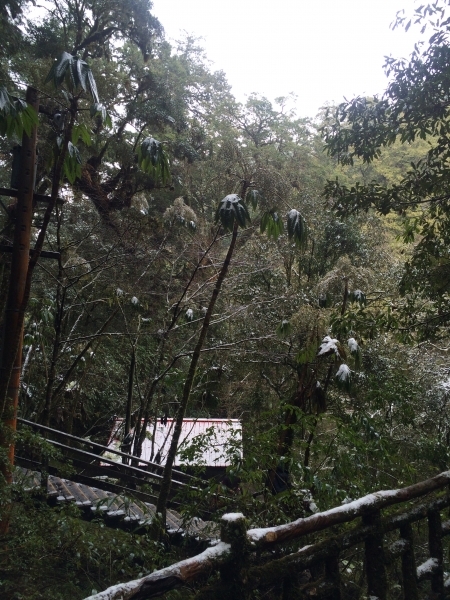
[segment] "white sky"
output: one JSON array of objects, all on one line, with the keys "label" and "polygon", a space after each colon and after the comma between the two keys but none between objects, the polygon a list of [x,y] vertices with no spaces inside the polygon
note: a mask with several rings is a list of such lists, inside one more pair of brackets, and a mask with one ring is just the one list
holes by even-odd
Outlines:
[{"label": "white sky", "polygon": [[403,29],[390,30],[389,26],[398,10],[404,9],[411,15],[417,0],[153,0],[153,13],[161,22],[169,39],[178,39],[182,30],[203,39],[202,44],[215,70],[223,70],[237,99],[243,102],[249,93],[257,92],[271,99],[293,92],[298,96],[297,108],[299,116],[315,116],[319,108],[326,102],[337,102],[355,95],[373,94],[384,90],[387,81],[383,71],[384,56],[408,57],[419,37],[418,29],[412,26],[407,34]]}]

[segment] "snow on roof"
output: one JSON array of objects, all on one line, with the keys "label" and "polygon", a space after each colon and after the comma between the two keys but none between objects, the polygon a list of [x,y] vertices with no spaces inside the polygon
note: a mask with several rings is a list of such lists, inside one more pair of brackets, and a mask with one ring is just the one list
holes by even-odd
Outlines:
[{"label": "snow on roof", "polygon": [[[236,419],[184,419],[179,444],[179,451],[175,460],[175,466],[186,465],[196,465],[218,467],[225,467],[231,464],[232,456],[236,454],[242,455],[242,429],[240,421]],[[145,460],[155,462],[156,455],[160,451],[161,459],[160,465],[164,465],[167,453],[169,449],[175,424],[173,419],[168,419],[164,426],[159,419],[156,425],[152,421],[147,427],[147,436],[143,443],[141,458]],[[123,419],[116,419],[108,444],[109,448],[118,450],[123,436]],[[178,455],[184,451],[188,452],[190,458],[183,458]],[[153,432],[155,436],[152,455],[152,442]]]}]

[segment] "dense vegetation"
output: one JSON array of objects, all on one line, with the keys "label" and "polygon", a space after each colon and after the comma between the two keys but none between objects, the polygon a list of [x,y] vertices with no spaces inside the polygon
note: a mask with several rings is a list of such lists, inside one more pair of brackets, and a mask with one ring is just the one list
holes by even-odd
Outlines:
[{"label": "dense vegetation", "polygon": [[[324,509],[376,489],[400,487],[448,468],[450,436],[447,353],[449,317],[448,270],[448,169],[449,101],[447,1],[420,8],[414,19],[434,29],[429,48],[417,48],[409,63],[391,60],[386,64],[390,82],[383,98],[359,98],[326,110],[317,121],[296,118],[289,96],[273,102],[253,94],[243,106],[232,97],[224,73],[211,71],[200,47],[189,37],[174,47],[167,42],[149,0],[90,2],[53,0],[36,16],[26,1],[13,0],[0,7],[0,165],[0,187],[10,187],[12,147],[18,143],[17,132],[30,116],[17,101],[28,84],[38,89],[43,112],[39,115],[36,190],[41,194],[58,193],[65,201],[50,212],[38,204],[33,217],[33,244],[40,239],[44,249],[59,253],[57,261],[41,258],[33,272],[25,317],[19,415],[105,444],[114,416],[132,415],[136,427],[132,452],[139,456],[146,430],[138,425],[162,416],[239,418],[242,422],[244,454],[236,457],[230,471],[241,478],[241,494],[230,498],[230,508],[244,512],[255,526],[293,520],[317,507]],[[173,558],[163,543],[105,530],[98,524],[80,525],[73,509],[57,510],[24,498],[11,505],[11,487],[3,484],[0,502],[11,523],[0,554],[0,586],[9,598],[79,598],[167,563]],[[14,225],[14,202],[2,197],[0,209],[0,244],[11,245]],[[4,327],[12,254],[0,253],[0,327]],[[262,493],[278,470],[289,472],[291,486],[281,494]],[[187,516],[211,500],[204,494],[184,500]],[[2,366],[14,360],[3,347]],[[3,421],[9,416],[4,387]],[[164,513],[166,498],[160,498],[159,510]],[[48,588],[35,585],[38,575]]]}]

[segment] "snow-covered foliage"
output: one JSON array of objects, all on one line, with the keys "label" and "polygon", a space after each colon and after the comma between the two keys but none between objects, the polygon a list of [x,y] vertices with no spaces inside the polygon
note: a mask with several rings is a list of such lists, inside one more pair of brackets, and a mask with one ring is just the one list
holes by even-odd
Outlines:
[{"label": "snow-covered foliage", "polygon": [[341,364],[335,376],[336,384],[337,382],[338,387],[346,391],[350,391],[350,387],[352,382],[351,371],[347,364]]},{"label": "snow-covered foliage", "polygon": [[173,205],[171,207],[167,208],[163,216],[164,220],[171,226],[178,222],[179,224],[184,225],[192,229],[196,229],[197,216],[193,209],[185,203],[183,197],[175,198]]},{"label": "snow-covered foliage", "polygon": [[328,356],[334,353],[339,359],[341,357],[340,348],[340,344],[338,340],[331,337],[327,335],[323,339],[320,347],[318,352],[318,356]]},{"label": "snow-covered foliage", "polygon": [[359,366],[360,368],[362,355],[360,347],[357,341],[352,337],[348,339],[347,344],[351,354],[354,358],[355,362],[355,366],[358,370]]},{"label": "snow-covered foliage", "polygon": [[283,319],[277,328],[277,335],[280,337],[285,337],[289,335],[292,331],[292,327],[289,321],[284,319]]},{"label": "snow-covered foliage", "polygon": [[351,376],[351,371],[347,364],[341,364],[336,374],[336,379],[341,382],[345,382],[349,380]]},{"label": "snow-covered foliage", "polygon": [[417,568],[417,577],[420,578],[424,576],[426,574],[431,573],[436,569],[439,567],[439,562],[437,558],[430,558],[422,564]]},{"label": "snow-covered foliage", "polygon": [[347,344],[349,348],[351,353],[353,354],[357,352],[359,348],[358,344],[354,338],[352,337],[348,339]]},{"label": "snow-covered foliage", "polygon": [[366,303],[366,295],[359,289],[357,289],[350,294],[350,298],[353,302],[357,302],[360,304],[365,305]]}]

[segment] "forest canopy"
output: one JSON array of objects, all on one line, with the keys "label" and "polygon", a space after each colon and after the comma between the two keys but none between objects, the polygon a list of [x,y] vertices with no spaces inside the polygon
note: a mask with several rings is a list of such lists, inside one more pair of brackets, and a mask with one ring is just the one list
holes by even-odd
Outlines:
[{"label": "forest canopy", "polygon": [[[418,7],[411,21],[432,33],[428,45],[417,45],[409,60],[386,60],[387,88],[382,96],[358,98],[324,109],[317,120],[298,118],[291,96],[271,101],[255,92],[243,104],[234,99],[224,73],[213,71],[198,41],[189,36],[175,44],[169,43],[149,0],[103,1],[53,0],[37,10],[25,0],[2,3],[0,16],[0,188],[19,193],[0,196],[0,293],[2,449],[2,506],[18,531],[7,567],[0,566],[6,589],[27,595],[27,583],[14,589],[14,561],[26,535],[24,522],[30,528],[29,556],[39,556],[45,524],[58,518],[49,510],[29,524],[19,503],[11,504],[11,448],[24,452],[26,430],[11,431],[14,406],[11,380],[20,373],[17,395],[19,417],[106,445],[115,419],[121,417],[132,455],[139,458],[151,424],[169,418],[176,424],[163,459],[164,473],[156,511],[165,516],[182,421],[186,418],[240,419],[242,427],[242,453],[230,441],[228,477],[239,478],[239,493],[226,496],[225,507],[243,511],[255,527],[286,522],[379,489],[405,486],[448,468],[450,439],[448,346],[450,317],[449,274],[449,44],[448,1]],[[34,202],[21,303],[12,305],[21,185],[15,160],[23,136],[38,128]],[[95,586],[99,589],[168,562],[163,545],[151,551],[152,560],[144,567],[135,559],[88,577],[73,558],[70,593],[82,599]],[[187,517],[209,507],[218,482],[212,481],[210,493],[181,500]],[[66,544],[76,536],[75,515],[65,514]],[[24,100],[27,85],[39,95],[35,109]],[[78,551],[91,566],[93,560],[82,540]],[[31,558],[27,570],[31,579],[40,577]],[[410,28],[409,22],[399,15],[394,26]],[[9,317],[14,309],[19,316],[13,328]],[[197,442],[208,446],[208,435]]]}]

